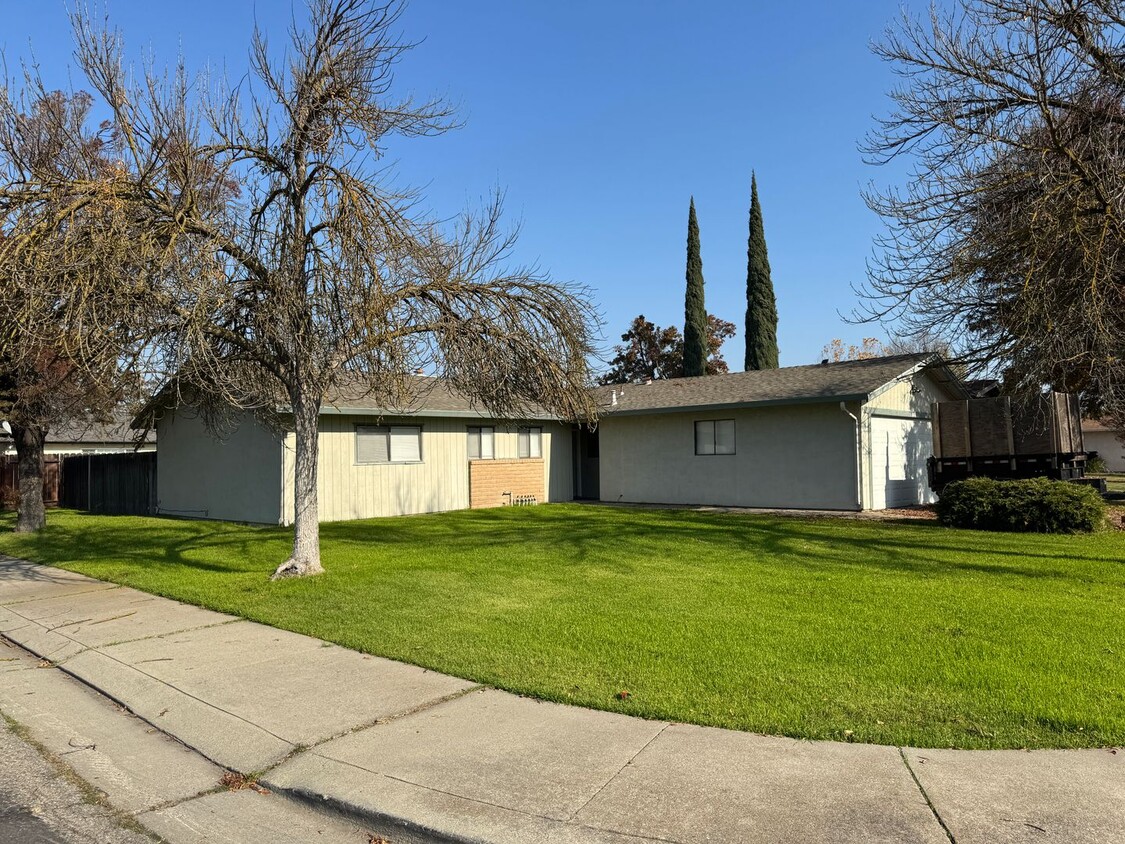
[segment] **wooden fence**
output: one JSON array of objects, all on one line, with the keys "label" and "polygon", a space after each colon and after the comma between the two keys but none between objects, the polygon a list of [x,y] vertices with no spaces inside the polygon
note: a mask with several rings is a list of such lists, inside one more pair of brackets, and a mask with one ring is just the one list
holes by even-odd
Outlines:
[{"label": "wooden fence", "polygon": [[[18,463],[15,455],[0,455],[0,510],[7,506],[13,506],[18,499]],[[44,462],[44,501],[47,506],[57,506],[60,500],[61,458],[56,455],[47,455]]]},{"label": "wooden fence", "polygon": [[63,459],[60,505],[93,513],[123,515],[150,515],[156,512],[156,479],[157,465],[155,452],[117,453],[67,456]]}]

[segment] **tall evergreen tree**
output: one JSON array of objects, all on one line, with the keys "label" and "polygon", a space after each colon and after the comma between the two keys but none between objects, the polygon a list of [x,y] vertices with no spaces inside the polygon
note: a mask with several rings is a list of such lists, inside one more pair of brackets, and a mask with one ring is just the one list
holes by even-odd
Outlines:
[{"label": "tall evergreen tree", "polygon": [[705,375],[708,352],[708,318],[704,298],[704,282],[700,246],[700,238],[693,197],[689,209],[688,226],[683,371],[685,377]]},{"label": "tall evergreen tree", "polygon": [[749,223],[745,371],[779,368],[779,357],[777,339],[777,329],[778,317],[767,252],[762,214],[757,192],[756,177],[752,174],[752,191]]}]

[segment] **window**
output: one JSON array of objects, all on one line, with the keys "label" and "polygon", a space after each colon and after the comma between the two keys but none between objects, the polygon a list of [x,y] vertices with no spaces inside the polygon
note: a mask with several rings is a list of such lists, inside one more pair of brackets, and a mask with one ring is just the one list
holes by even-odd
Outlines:
[{"label": "window", "polygon": [[361,464],[376,464],[421,462],[421,426],[372,426],[358,425],[356,429],[356,463]]},{"label": "window", "polygon": [[542,437],[542,427],[520,427],[518,434],[518,458],[542,458],[542,453],[541,441]]},{"label": "window", "polygon": [[695,454],[700,455],[726,455],[735,453],[735,425],[734,420],[716,420],[712,421],[695,421]]},{"label": "window", "polygon": [[467,431],[468,443],[468,456],[469,460],[484,459],[492,459],[494,455],[494,427],[469,427]]}]

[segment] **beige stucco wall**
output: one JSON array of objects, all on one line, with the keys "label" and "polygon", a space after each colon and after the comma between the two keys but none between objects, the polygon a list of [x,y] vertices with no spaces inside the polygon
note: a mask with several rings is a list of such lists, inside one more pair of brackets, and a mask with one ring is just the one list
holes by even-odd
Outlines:
[{"label": "beige stucco wall", "polygon": [[[853,420],[840,410],[838,403],[819,403],[724,411],[720,410],[605,417],[599,422],[600,448],[601,500],[609,501],[812,509],[857,509],[855,430]],[[736,455],[695,455],[694,450],[694,421],[733,418],[735,422]]]},{"label": "beige stucco wall", "polygon": [[[467,430],[468,426],[494,425],[495,458],[510,459],[518,456],[518,424],[460,417],[370,417],[354,415],[323,415],[320,421],[318,480],[320,521],[333,521],[464,509],[469,507],[469,472]],[[422,459],[421,463],[366,465],[355,463],[355,425],[422,425]],[[573,497],[570,427],[557,423],[531,423],[543,427],[542,439],[544,482],[548,501],[566,501]],[[294,436],[290,434],[286,437],[284,463],[286,520],[291,522],[294,514],[293,491]]]},{"label": "beige stucco wall", "polygon": [[166,413],[157,423],[159,448],[157,452],[157,505],[161,514],[273,524],[280,522],[282,490],[282,447],[280,438],[272,434],[249,414],[242,414],[233,428],[218,440],[206,428],[201,418],[188,406]]},{"label": "beige stucco wall", "polygon": [[1114,431],[1085,431],[1083,435],[1084,448],[1088,452],[1096,452],[1105,461],[1108,472],[1125,472],[1125,445]]}]

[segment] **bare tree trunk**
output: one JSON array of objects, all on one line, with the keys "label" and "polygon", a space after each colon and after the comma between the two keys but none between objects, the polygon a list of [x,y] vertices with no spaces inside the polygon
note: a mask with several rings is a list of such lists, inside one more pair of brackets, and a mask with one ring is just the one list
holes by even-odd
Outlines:
[{"label": "bare tree trunk", "polygon": [[18,514],[15,530],[19,532],[35,532],[45,527],[44,478],[44,444],[47,431],[43,428],[33,426],[25,427],[12,424],[12,432],[17,454],[18,491],[19,495]]},{"label": "bare tree trunk", "polygon": [[294,489],[295,510],[293,551],[291,557],[277,568],[271,580],[324,573],[320,560],[319,525],[317,491],[319,399],[307,395],[303,389],[299,389],[293,403],[295,442],[295,466]]}]

